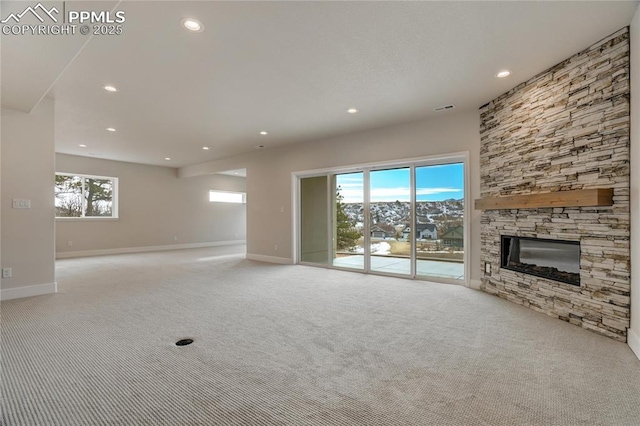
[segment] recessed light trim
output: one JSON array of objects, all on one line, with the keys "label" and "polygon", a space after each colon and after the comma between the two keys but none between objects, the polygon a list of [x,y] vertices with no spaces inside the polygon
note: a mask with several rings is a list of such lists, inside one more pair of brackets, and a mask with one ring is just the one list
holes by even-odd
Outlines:
[{"label": "recessed light trim", "polygon": [[191,18],[184,18],[180,21],[182,26],[186,29],[191,32],[201,32],[204,30],[204,26],[202,23],[195,19]]},{"label": "recessed light trim", "polygon": [[510,74],[511,76],[511,71],[507,70],[503,70],[499,72],[495,75],[498,78],[504,78],[509,76]]},{"label": "recessed light trim", "polygon": [[268,132],[266,131],[260,131],[260,135],[268,135]]},{"label": "recessed light trim", "polygon": [[86,148],[88,146],[85,144],[79,144],[78,146],[82,148]]},{"label": "recessed light trim", "polygon": [[347,113],[352,114],[358,113],[358,109],[354,108],[349,108],[347,111]]},{"label": "recessed light trim", "polygon": [[120,90],[115,87],[116,86],[110,85],[104,85],[103,88],[105,91],[112,92],[117,92]]},{"label": "recessed light trim", "polygon": [[204,146],[203,145],[202,150],[210,150],[210,147],[206,146]]},{"label": "recessed light trim", "polygon": [[172,159],[169,157],[165,157],[164,160],[169,161]]},{"label": "recessed light trim", "polygon": [[255,146],[255,149],[263,149],[266,147],[263,145],[259,145]]},{"label": "recessed light trim", "polygon": [[116,132],[117,130],[115,128],[111,127],[107,127],[106,130],[110,132]]}]

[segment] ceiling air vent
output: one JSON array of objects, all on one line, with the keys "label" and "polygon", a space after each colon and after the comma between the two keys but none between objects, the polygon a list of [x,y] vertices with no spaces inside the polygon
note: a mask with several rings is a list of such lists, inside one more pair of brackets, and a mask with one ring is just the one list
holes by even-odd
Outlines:
[{"label": "ceiling air vent", "polygon": [[450,104],[452,105],[447,105],[435,108],[434,110],[437,111],[442,111],[455,109],[455,105]]}]

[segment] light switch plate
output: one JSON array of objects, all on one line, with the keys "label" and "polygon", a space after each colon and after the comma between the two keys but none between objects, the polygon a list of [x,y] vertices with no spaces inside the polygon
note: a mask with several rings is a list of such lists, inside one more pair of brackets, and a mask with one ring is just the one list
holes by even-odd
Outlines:
[{"label": "light switch plate", "polygon": [[27,199],[13,199],[12,202],[12,207],[15,209],[27,209],[31,208],[31,200]]},{"label": "light switch plate", "polygon": [[2,268],[2,278],[11,278],[12,276],[12,269],[10,268]]},{"label": "light switch plate", "polygon": [[485,272],[486,274],[490,274],[491,272],[491,263],[487,262],[485,262]]}]

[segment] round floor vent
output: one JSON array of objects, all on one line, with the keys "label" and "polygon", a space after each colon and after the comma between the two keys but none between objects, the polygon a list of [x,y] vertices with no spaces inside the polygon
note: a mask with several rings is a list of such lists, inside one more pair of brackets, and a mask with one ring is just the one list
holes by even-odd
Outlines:
[{"label": "round floor vent", "polygon": [[184,346],[189,345],[193,343],[193,339],[181,339],[175,343],[177,347],[178,346]]}]

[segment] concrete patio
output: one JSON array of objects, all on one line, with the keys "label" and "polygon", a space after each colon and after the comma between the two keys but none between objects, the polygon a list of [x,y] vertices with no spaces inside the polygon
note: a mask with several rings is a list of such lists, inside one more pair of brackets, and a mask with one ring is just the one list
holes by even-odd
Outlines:
[{"label": "concrete patio", "polygon": [[[433,260],[422,260],[418,259],[416,271],[417,275],[423,277],[434,277],[464,280],[464,264],[461,262],[439,261]],[[371,256],[371,268],[372,272],[378,272],[409,275],[411,270],[411,260],[407,258],[396,257],[392,256],[374,256]],[[364,267],[364,255],[359,254],[333,259],[333,266],[345,268],[358,269],[362,270]]]}]

